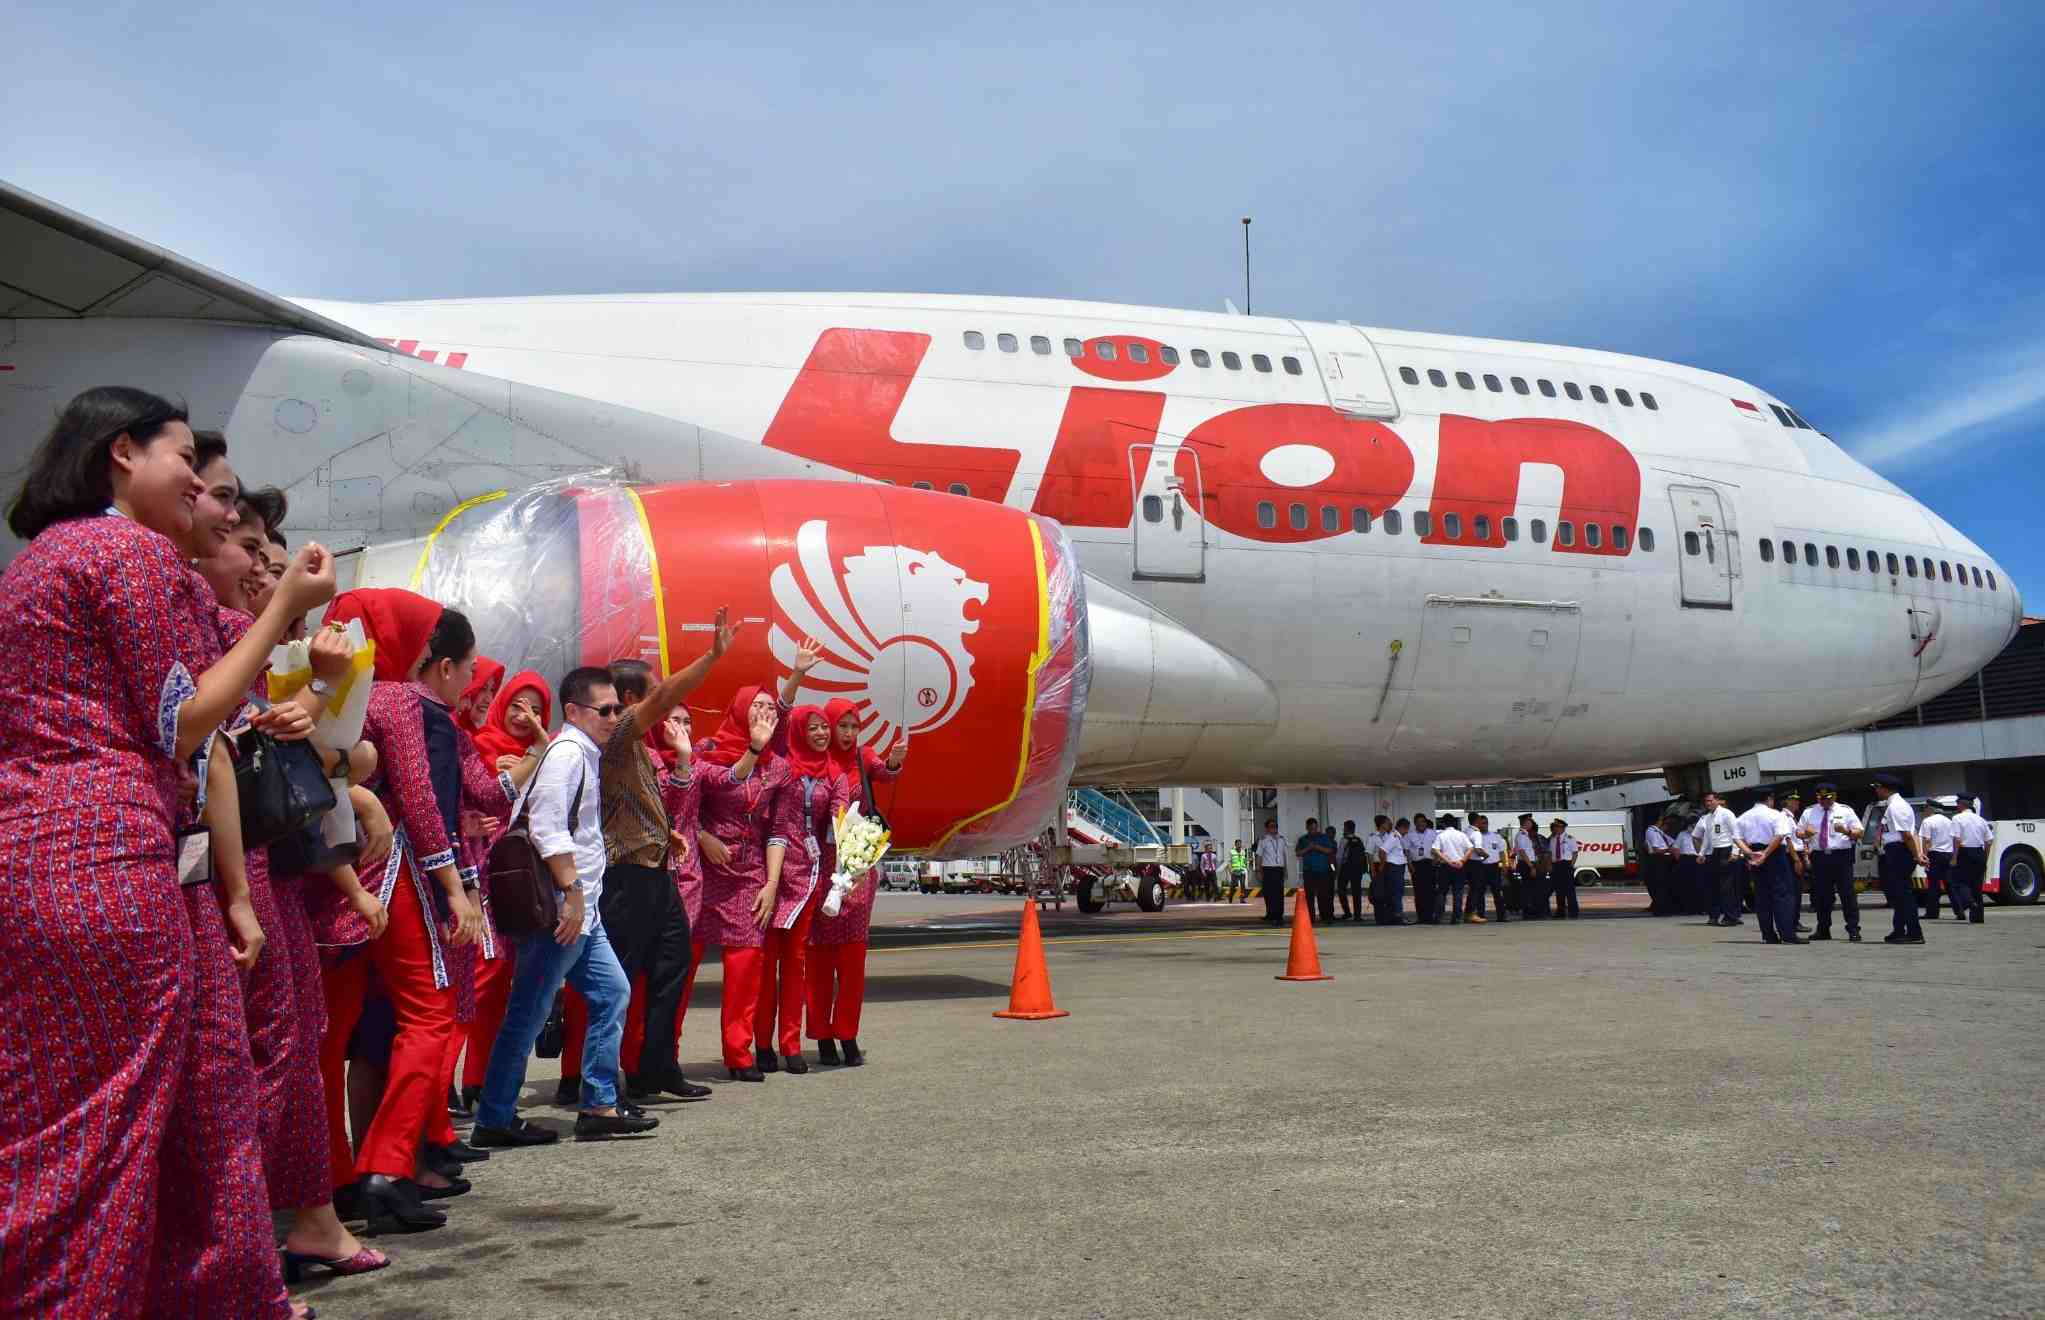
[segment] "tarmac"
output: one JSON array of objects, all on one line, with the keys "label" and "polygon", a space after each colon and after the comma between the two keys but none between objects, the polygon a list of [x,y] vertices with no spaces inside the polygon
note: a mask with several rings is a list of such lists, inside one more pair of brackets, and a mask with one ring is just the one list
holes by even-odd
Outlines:
[{"label": "tarmac", "polygon": [[[717,967],[704,967],[682,1047],[687,1069],[716,1088],[709,1102],[659,1105],[663,1128],[646,1138],[496,1153],[438,1232],[378,1240],[396,1259],[386,1272],[302,1288],[325,1320],[461,1317],[1504,1317],[1845,1316],[2034,1317],[2045,1314],[2045,1140],[2036,1112],[2045,1084],[2037,1017],[2045,987],[2045,909],[1991,908],[1986,926],[1928,923],[1926,947],[1885,947],[1886,909],[1865,910],[1867,943],[1779,947],[1691,918],[1650,919],[1607,895],[1584,920],[1397,929],[1343,925],[1318,932],[1326,983],[1282,983],[1288,935],[1212,905],[1047,922],[1049,973],[1064,1020],[1000,1022],[1016,949],[1003,930],[876,939],[862,1039],[870,1065],[732,1084],[715,1061]],[[1021,899],[883,896],[883,926],[903,925],[1020,910]],[[528,1116],[566,1131],[573,1116],[549,1105],[555,1066],[533,1062]]]}]

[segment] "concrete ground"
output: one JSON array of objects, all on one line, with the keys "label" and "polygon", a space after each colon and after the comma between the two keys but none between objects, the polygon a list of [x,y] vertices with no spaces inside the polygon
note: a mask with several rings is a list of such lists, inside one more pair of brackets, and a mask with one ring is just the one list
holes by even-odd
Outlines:
[{"label": "concrete ground", "polygon": [[[1927,947],[1884,947],[1887,912],[1872,909],[1865,944],[1764,947],[1754,931],[1614,914],[1567,922],[1400,929],[1344,926],[1319,933],[1328,983],[1281,983],[1286,934],[1217,921],[1161,926],[1119,921],[1050,944],[1048,963],[1063,1021],[998,1022],[1015,954],[1011,943],[877,945],[863,1037],[871,1066],[730,1084],[714,1061],[716,968],[705,968],[683,1049],[690,1072],[717,1085],[712,1101],[661,1107],[665,1125],[648,1139],[497,1153],[439,1232],[380,1241],[397,1259],[384,1273],[305,1289],[326,1320],[450,1317],[1284,1317],[2037,1316],[2045,1313],[2045,1138],[2036,1115],[2045,1081],[2036,1017],[2045,989],[2045,909],[1992,909],[1986,927],[1927,924]],[[536,1120],[566,1128],[568,1113],[540,1104],[552,1067],[535,1063],[528,1097]]]}]

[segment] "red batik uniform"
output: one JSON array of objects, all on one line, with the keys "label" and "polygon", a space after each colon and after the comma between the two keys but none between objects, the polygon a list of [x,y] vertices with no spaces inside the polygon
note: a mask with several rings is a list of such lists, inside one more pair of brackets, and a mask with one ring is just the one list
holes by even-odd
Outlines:
[{"label": "red batik uniform", "polygon": [[[435,1111],[444,1111],[444,1094],[436,1088],[455,1017],[440,930],[443,919],[433,868],[455,864],[456,855],[432,787],[420,699],[403,677],[436,627],[442,607],[408,592],[383,589],[342,593],[328,610],[328,621],[361,619],[376,644],[376,674],[364,722],[364,738],[378,750],[378,771],[369,783],[396,827],[395,841],[386,863],[362,883],[378,892],[389,914],[384,934],[330,967],[326,977],[328,1025],[322,1048],[322,1072],[326,1091],[331,1175],[337,1188],[369,1174],[413,1178],[417,1148]],[[362,1013],[371,968],[397,1015],[384,1095],[356,1156],[350,1153],[346,1129],[345,1074],[348,1044]],[[333,904],[315,915],[315,928],[325,944],[361,943],[366,930],[351,909]]]},{"label": "red batik uniform", "polygon": [[208,635],[212,598],[194,593],[192,576],[171,541],[117,514],[72,520],[43,531],[0,575],[0,894],[7,908],[0,935],[0,1219],[0,1314],[14,1318],[288,1314],[264,1194],[247,1032],[217,905],[211,911],[213,937],[199,939],[177,883],[177,720],[218,637]]},{"label": "red batik uniform", "polygon": [[[485,876],[480,889],[484,908],[484,927],[490,941],[477,968],[474,1015],[467,1028],[466,1055],[462,1068],[464,1086],[480,1087],[486,1074],[489,1056],[506,1011],[515,963],[515,944],[497,937],[491,915],[489,887]],[[531,744],[511,732],[507,717],[512,701],[522,692],[531,691],[538,697],[542,726],[551,722],[551,695],[545,679],[535,671],[522,671],[501,686],[481,727],[474,731],[476,749],[486,767],[494,769],[501,756],[526,756]],[[509,812],[498,819],[493,838],[509,825]]]},{"label": "red batik uniform", "polygon": [[778,1047],[782,1054],[800,1053],[803,1015],[808,996],[808,962],[811,924],[828,886],[829,871],[822,869],[837,813],[852,800],[844,780],[831,766],[828,747],[820,752],[809,747],[804,733],[810,721],[825,722],[823,708],[803,705],[789,711],[780,728],[786,732],[791,795],[795,805],[773,913],[765,936],[763,973],[755,1013],[755,1039],[762,1048]]},{"label": "red batik uniform", "polygon": [[[870,869],[845,896],[835,917],[818,912],[810,931],[808,1033],[815,1040],[856,1039],[861,1019],[871,917],[878,886],[879,867]],[[898,777],[873,750],[861,746],[842,754],[833,741],[832,761],[846,779],[851,797],[860,803],[862,814],[870,814],[875,804],[866,796],[858,770],[863,760],[868,783],[886,783]],[[855,708],[843,700],[830,702],[825,709],[835,731],[837,720]],[[835,847],[825,852],[825,875],[835,868]]]}]

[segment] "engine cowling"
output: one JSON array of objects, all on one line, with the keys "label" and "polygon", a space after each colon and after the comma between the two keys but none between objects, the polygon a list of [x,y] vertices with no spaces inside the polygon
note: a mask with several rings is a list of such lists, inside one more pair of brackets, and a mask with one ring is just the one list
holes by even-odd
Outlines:
[{"label": "engine cowling", "polygon": [[426,541],[410,577],[417,588],[470,614],[483,651],[511,668],[533,667],[556,682],[572,666],[639,656],[663,674],[689,662],[708,645],[714,610],[727,603],[743,625],[731,651],[689,701],[699,738],[714,728],[733,693],[749,683],[777,684],[789,671],[800,639],[814,635],[825,648],[797,703],[842,696],[857,703],[864,744],[883,751],[901,736],[912,744],[901,779],[875,788],[898,847],[949,856],[983,855],[1029,840],[1050,821],[1072,772],[1090,672],[1082,575],[1063,529],[1037,515],[942,494],[878,485],[800,481],[634,486],[592,483],[540,486],[462,506]]}]

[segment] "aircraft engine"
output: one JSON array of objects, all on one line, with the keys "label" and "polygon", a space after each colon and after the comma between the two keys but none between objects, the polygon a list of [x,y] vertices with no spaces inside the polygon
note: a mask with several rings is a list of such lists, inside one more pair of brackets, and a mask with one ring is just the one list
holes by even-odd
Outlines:
[{"label": "aircraft engine", "polygon": [[473,501],[457,508],[402,567],[395,553],[373,551],[364,582],[407,583],[470,614],[483,651],[514,671],[533,667],[555,683],[572,666],[639,656],[664,674],[692,661],[709,645],[714,609],[727,603],[742,626],[733,648],[689,701],[698,739],[715,729],[730,698],[745,684],[776,684],[790,671],[800,640],[815,636],[824,650],[796,704],[846,697],[860,709],[863,743],[883,753],[899,737],[911,740],[902,778],[875,788],[898,847],[934,855],[981,856],[1028,841],[1050,821],[1073,769],[1091,669],[1082,574],[1064,530],[1045,518],[996,505],[894,486],[792,480],[633,486],[584,479]]}]

